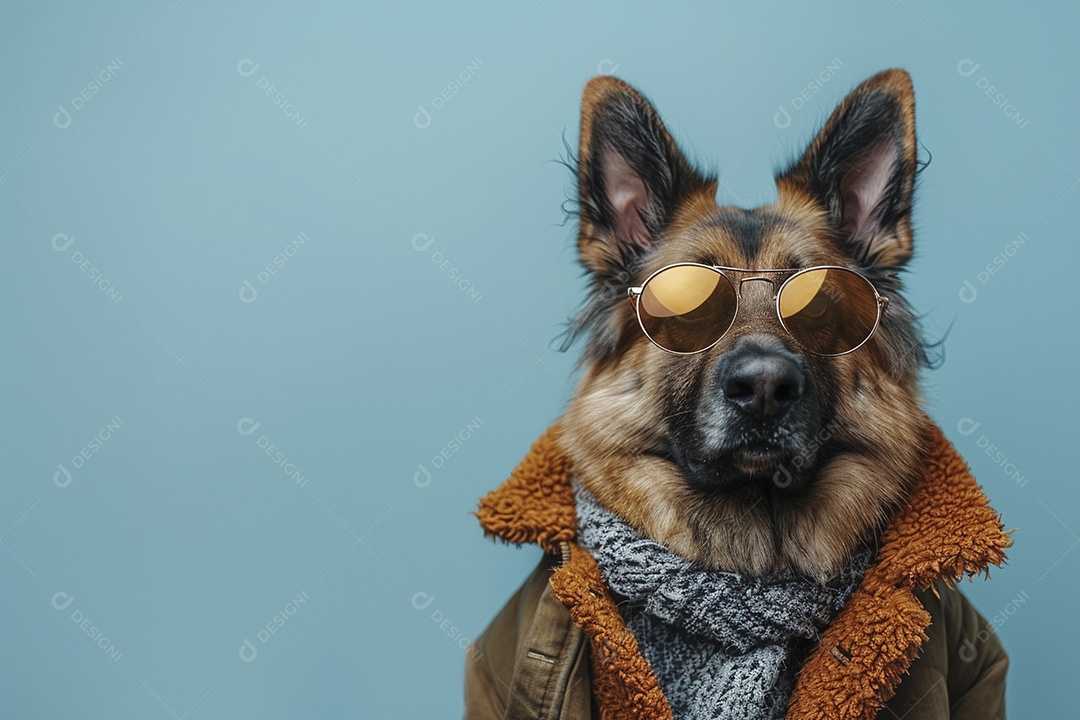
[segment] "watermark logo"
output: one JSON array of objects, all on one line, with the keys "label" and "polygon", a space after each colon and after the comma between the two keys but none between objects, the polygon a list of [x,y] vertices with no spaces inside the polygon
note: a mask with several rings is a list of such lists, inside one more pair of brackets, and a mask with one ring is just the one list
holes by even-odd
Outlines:
[{"label": "watermark logo", "polygon": [[[430,460],[431,467],[437,471],[470,439],[484,422],[477,416],[471,420],[438,451]],[[423,488],[430,486],[433,474],[423,462],[413,474],[413,481],[416,486]]]},{"label": "watermark logo", "polygon": [[[298,109],[286,98],[284,94],[262,74],[256,82],[256,86],[265,93],[275,106],[279,108],[286,117],[293,121],[296,127],[302,129],[308,124],[308,119],[300,113]],[[250,59],[246,58],[239,61],[236,67],[236,71],[239,76],[245,78],[253,77],[262,65]]]},{"label": "watermark logo", "polygon": [[431,111],[424,105],[420,105],[413,117],[414,126],[422,130],[430,127],[433,120],[432,112],[437,112],[443,108],[449,100],[462,90],[465,84],[474,77],[483,65],[482,61],[478,58],[473,58],[456,76],[450,80],[430,102]]},{"label": "watermark logo", "polygon": [[[257,273],[256,278],[259,285],[266,285],[270,280],[292,257],[296,255],[299,248],[307,244],[310,238],[302,232],[268,263],[265,268]],[[258,288],[249,280],[245,279],[238,293],[239,299],[246,304],[254,303],[258,296]]]},{"label": "watermark logo", "polygon": [[[101,449],[105,442],[110,439],[123,423],[119,416],[115,416],[76,453],[69,461],[73,469],[78,470],[97,452]],[[72,472],[62,462],[53,476],[53,481],[56,486],[62,488],[68,487],[71,483],[73,478]]]},{"label": "watermark logo", "polygon": [[[774,114],[773,123],[775,127],[781,130],[789,128],[792,123],[792,112],[796,113],[800,111],[812,97],[818,93],[822,88],[826,84],[837,74],[843,63],[839,58],[835,58],[815,75],[813,79],[804,87],[785,105],[778,106],[778,111]],[[787,110],[789,105],[792,111]]]},{"label": "watermark logo", "polygon": [[[976,444],[996,465],[1002,469],[1006,476],[1013,480],[1018,487],[1024,487],[1028,481],[1026,477],[1008,457],[984,434],[980,434],[976,440]],[[957,423],[957,431],[964,436],[971,436],[981,427],[981,423],[969,417],[963,417]]]},{"label": "watermark logo", "polygon": [[1025,590],[1016,595],[1002,610],[994,615],[974,636],[974,641],[969,638],[965,639],[958,650],[958,656],[965,663],[973,662],[978,657],[978,647],[983,644],[1007,622],[1029,598]]},{"label": "watermark logo", "polygon": [[[984,76],[980,75],[976,82],[976,87],[984,92],[994,105],[1002,110],[1006,117],[1012,120],[1019,129],[1024,129],[1028,124],[1028,119],[1020,114],[1017,108],[1005,97],[1003,93]],[[956,68],[959,76],[963,78],[971,78],[982,66],[968,57],[959,61]]]},{"label": "watermark logo", "polygon": [[788,466],[788,462],[795,471],[801,471],[816,458],[818,450],[840,429],[841,425],[839,419],[835,419],[825,426],[802,447],[799,453],[786,462],[781,464],[774,473],[773,484],[780,488],[790,487],[794,480],[793,472]]},{"label": "watermark logo", "polygon": [[71,111],[64,105],[59,105],[53,119],[53,124],[57,129],[64,130],[70,127],[73,121],[72,112],[79,112],[91,98],[95,96],[123,65],[121,58],[116,57],[99,72],[70,102]]},{"label": "watermark logo", "polygon": [[[92,283],[104,292],[106,296],[116,304],[120,303],[123,296],[110,281],[105,277],[100,269],[92,264],[81,251],[76,249],[71,254],[69,258],[88,278]],[[52,237],[51,246],[58,252],[64,252],[75,242],[75,238],[64,233],[57,233]]]},{"label": "watermark logo", "polygon": [[[1029,239],[1025,233],[1021,232],[1016,239],[1008,243],[975,277],[980,285],[986,285],[1006,264],[1010,259],[1018,253],[1020,247],[1024,246]],[[978,288],[966,278],[958,292],[960,300],[966,304],[974,303],[978,296]]]},{"label": "watermark logo", "polygon": [[[261,646],[266,644],[276,632],[280,629],[298,612],[299,608],[310,599],[306,591],[302,591],[288,602],[282,611],[276,614],[255,635]],[[238,655],[243,662],[250,663],[257,659],[259,648],[246,637],[239,648]]]},{"label": "watermark logo", "polygon": [[[71,613],[69,617],[105,654],[109,658],[114,662],[118,662],[122,658],[122,654],[107,636],[103,634],[102,630],[91,621],[81,609],[75,608]],[[58,591],[52,595],[51,604],[55,610],[64,612],[75,602],[75,596],[63,591]]]},{"label": "watermark logo", "polygon": [[[463,650],[468,651],[472,643],[453,622],[437,607],[432,610],[430,617],[431,621],[437,624],[442,631],[456,644]],[[414,593],[411,599],[412,606],[418,611],[425,612],[435,602],[435,597],[428,593],[422,591]]]},{"label": "watermark logo", "polygon": [[597,63],[596,68],[596,73],[603,75],[612,75],[618,71],[622,65],[608,58],[604,58]]},{"label": "watermark logo", "polygon": [[[436,249],[430,254],[430,260],[476,305],[481,301],[482,295],[471,281],[463,275],[462,271],[445,258],[442,252]],[[424,233],[417,233],[412,238],[410,243],[414,250],[423,253],[435,243],[435,238]]]},{"label": "watermark logo", "polygon": [[[275,465],[281,468],[284,474],[295,482],[298,487],[303,487],[308,483],[308,479],[286,455],[281,449],[270,441],[265,434],[260,434],[255,443],[258,448],[262,449]],[[249,417],[240,418],[236,427],[238,433],[242,436],[251,436],[262,424]]]}]

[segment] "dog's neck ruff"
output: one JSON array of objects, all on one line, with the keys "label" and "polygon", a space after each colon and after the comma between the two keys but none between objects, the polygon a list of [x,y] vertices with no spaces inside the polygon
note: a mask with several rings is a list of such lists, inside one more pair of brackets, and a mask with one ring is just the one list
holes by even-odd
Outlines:
[{"label": "dog's neck ruff", "polygon": [[[924,473],[881,533],[877,553],[843,610],[831,621],[804,662],[789,699],[787,717],[863,719],[873,718],[882,704],[891,697],[926,637],[930,616],[915,597],[913,590],[981,573],[1004,562],[1006,549],[1012,544],[998,514],[991,506],[960,455],[937,426],[933,426]],[[562,555],[563,563],[549,579],[554,596],[567,608],[571,622],[583,632],[590,646],[592,693],[604,717],[662,720],[674,717],[660,683],[619,612],[616,601],[592,555],[580,545],[570,460],[559,444],[559,422],[555,423],[536,441],[505,482],[481,500],[476,514],[486,534],[513,543],[536,543],[549,553]],[[889,632],[879,631],[885,622]]]},{"label": "dog's neck ruff", "polygon": [[583,485],[574,483],[580,545],[594,556],[609,588],[620,599],[619,610],[658,678],[676,720],[757,720],[783,717],[798,668],[815,639],[848,601],[871,559],[870,547],[858,548],[839,577],[827,584],[791,573],[765,577],[750,577],[731,572],[702,570],[639,532],[603,506]]}]

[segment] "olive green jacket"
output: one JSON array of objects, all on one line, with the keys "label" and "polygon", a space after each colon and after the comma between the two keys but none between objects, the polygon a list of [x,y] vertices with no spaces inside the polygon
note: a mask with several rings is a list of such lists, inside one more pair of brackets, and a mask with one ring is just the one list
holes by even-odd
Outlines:
[{"label": "olive green jacket", "polygon": [[[953,584],[956,578],[986,571],[989,564],[1000,564],[1011,541],[961,457],[938,430],[924,478],[883,531],[879,553],[846,607],[822,633],[818,644],[800,670],[788,709],[787,718],[879,718],[984,720],[1003,717],[1007,656],[990,626]],[[557,422],[537,441],[506,482],[482,500],[477,514],[486,533],[513,543],[538,543],[546,552],[540,564],[469,649],[466,666],[465,717],[469,720],[504,718],[596,718],[658,720],[671,718],[671,711],[656,678],[625,624],[592,556],[574,542],[576,526],[569,462],[559,447]]]}]

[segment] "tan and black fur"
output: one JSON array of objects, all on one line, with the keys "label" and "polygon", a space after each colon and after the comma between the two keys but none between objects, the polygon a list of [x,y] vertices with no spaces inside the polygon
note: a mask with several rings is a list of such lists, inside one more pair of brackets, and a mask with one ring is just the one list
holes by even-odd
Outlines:
[{"label": "tan and black fur", "polygon": [[[562,424],[562,440],[576,473],[602,503],[652,538],[704,566],[759,575],[792,568],[823,580],[833,576],[858,541],[872,538],[921,472],[931,426],[921,407],[917,373],[928,357],[914,315],[901,294],[900,272],[912,254],[911,207],[917,166],[913,91],[908,73],[894,68],[864,81],[839,105],[802,156],[777,175],[777,203],[753,209],[717,205],[717,181],[687,160],[644,95],[610,75],[593,78],[584,89],[576,172],[579,257],[590,278],[590,296],[572,321],[567,337],[588,336],[581,363],[583,373]],[[746,284],[736,322],[717,345],[697,355],[671,355],[651,344],[642,332],[625,291],[665,265],[687,261],[748,268],[789,268],[840,264],[861,271],[890,301],[875,335],[857,351],[838,357],[818,357],[799,350],[779,323],[767,282]],[[726,407],[716,379],[726,357],[749,348],[775,351],[795,359],[807,378],[799,414],[767,431],[745,424]],[[753,454],[739,443],[765,449]]]}]

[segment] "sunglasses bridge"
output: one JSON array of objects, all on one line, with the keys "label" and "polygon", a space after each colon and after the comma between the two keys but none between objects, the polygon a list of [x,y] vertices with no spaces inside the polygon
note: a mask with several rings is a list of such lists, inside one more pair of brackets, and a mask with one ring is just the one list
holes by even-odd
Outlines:
[{"label": "sunglasses bridge", "polygon": [[[787,278],[803,270],[812,268],[803,268],[768,270],[756,270],[719,266],[704,266],[709,268],[728,279],[741,295],[742,285],[747,282],[758,281],[768,282],[772,286],[774,294]],[[627,287],[627,297],[631,299],[641,294],[644,286]],[[766,273],[769,275],[760,275],[738,278],[737,282],[728,275],[732,273],[738,274],[751,273]]]}]

